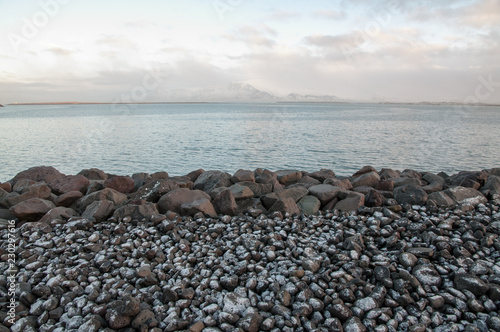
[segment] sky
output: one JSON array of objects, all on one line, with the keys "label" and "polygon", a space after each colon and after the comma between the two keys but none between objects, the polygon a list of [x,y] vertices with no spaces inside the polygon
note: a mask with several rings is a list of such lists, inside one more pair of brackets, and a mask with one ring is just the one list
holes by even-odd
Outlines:
[{"label": "sky", "polygon": [[170,91],[191,91],[224,87],[233,82],[242,82],[280,96],[290,93],[333,95],[343,100],[374,102],[409,102],[434,101],[500,103],[500,0],[437,0],[433,1],[323,0],[308,1],[284,0],[145,0],[141,1],[121,0],[26,0],[20,1],[0,0],[0,104],[28,102],[72,101],[91,102],[164,101]]}]

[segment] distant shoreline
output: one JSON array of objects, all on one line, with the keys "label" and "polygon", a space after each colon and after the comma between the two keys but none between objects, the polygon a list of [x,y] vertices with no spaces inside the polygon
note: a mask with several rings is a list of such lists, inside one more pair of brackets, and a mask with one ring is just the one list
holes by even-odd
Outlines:
[{"label": "distant shoreline", "polygon": [[[250,103],[263,104],[267,103],[286,104],[367,104],[390,105],[410,105],[459,106],[500,106],[500,104],[496,104],[480,103],[470,104],[455,102],[375,102],[353,101],[252,101],[177,101],[171,102],[115,102],[117,103],[109,102],[47,102],[25,103],[10,103],[5,105],[12,106],[31,106],[62,105],[123,105],[130,104],[137,105],[160,104],[218,104],[223,103],[227,104],[234,103]],[[0,104],[0,108],[5,106]]]}]

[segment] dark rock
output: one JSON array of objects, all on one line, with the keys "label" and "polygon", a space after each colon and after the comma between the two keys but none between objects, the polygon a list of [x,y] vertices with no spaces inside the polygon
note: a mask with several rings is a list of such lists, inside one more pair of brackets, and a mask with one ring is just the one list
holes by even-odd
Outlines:
[{"label": "dark rock", "polygon": [[91,204],[87,206],[85,210],[82,214],[82,217],[88,219],[92,218],[99,222],[106,220],[113,211],[114,209],[114,202],[107,200],[101,200],[99,201],[95,201]]},{"label": "dark rock", "polygon": [[254,195],[253,191],[248,187],[237,183],[228,188],[233,194],[235,199],[237,200],[241,199],[245,199],[253,197]]},{"label": "dark rock", "polygon": [[441,192],[435,192],[428,195],[428,199],[427,203],[430,204],[435,204],[440,207],[450,207],[456,204],[455,201],[444,192],[440,191]]},{"label": "dark rock", "polygon": [[344,322],[353,316],[351,309],[343,304],[337,303],[339,304],[334,304],[330,309],[330,313],[331,313],[333,317],[340,319],[340,321]]},{"label": "dark rock", "polygon": [[474,295],[479,296],[486,294],[489,288],[489,285],[477,276],[470,274],[456,274],[454,280],[455,287],[460,290],[467,290],[473,293]]},{"label": "dark rock", "polygon": [[339,192],[342,191],[342,188],[333,186],[328,184],[319,184],[321,185],[316,185],[309,188],[309,191],[310,195],[314,196],[319,199],[322,205],[324,205],[330,201],[335,198],[337,198]]},{"label": "dark rock", "polygon": [[206,193],[200,190],[190,190],[186,188],[180,188],[169,192],[161,197],[158,203],[158,210],[162,213],[166,213],[167,211],[171,211],[177,213],[181,213],[181,205],[203,199],[210,201],[210,196]]},{"label": "dark rock", "polygon": [[141,200],[139,199],[145,200],[149,202],[157,203],[161,197],[171,191],[179,188],[178,184],[175,180],[171,179],[161,179],[163,180],[158,180],[150,182],[142,186],[134,193],[129,197],[133,200]]},{"label": "dark rock", "polygon": [[205,216],[216,217],[217,214],[209,198],[201,198],[195,200],[182,203],[180,207],[180,211],[182,215],[186,215],[193,216],[200,212],[204,214]]},{"label": "dark rock", "polygon": [[290,213],[291,215],[295,214],[299,215],[300,214],[300,210],[295,201],[295,200],[289,197],[285,197],[278,200],[271,206],[268,212],[270,213],[275,212],[279,212]]},{"label": "dark rock", "polygon": [[343,324],[344,332],[364,332],[366,331],[366,327],[364,326],[359,318],[354,316],[350,318]]},{"label": "dark rock", "polygon": [[406,252],[409,253],[410,253],[417,257],[422,258],[430,258],[434,256],[434,249],[430,248],[422,247],[411,247],[413,248],[408,248]]},{"label": "dark rock", "polygon": [[45,200],[38,198],[32,198],[19,203],[9,209],[17,218],[21,220],[32,221],[36,221],[43,217],[46,213],[56,206],[50,201]]},{"label": "dark rock", "polygon": [[49,166],[36,166],[38,167],[33,167],[19,173],[13,178],[10,182],[14,184],[21,179],[29,179],[37,182],[42,181],[49,183],[65,175],[61,173],[53,167]]},{"label": "dark rock", "polygon": [[254,314],[249,314],[245,315],[242,319],[239,320],[238,325],[240,327],[245,331],[250,332],[258,332],[259,330],[260,324],[262,323],[263,319],[261,315],[257,313],[252,313]]},{"label": "dark rock", "polygon": [[200,169],[193,171],[187,174],[186,177],[190,179],[193,183],[197,180],[199,176],[205,172],[203,169]]},{"label": "dark rock", "polygon": [[257,170],[253,173],[255,173],[255,178],[257,183],[268,184],[273,184],[277,181],[277,177],[276,173],[272,172],[268,170],[263,170],[259,172],[258,173]]},{"label": "dark rock", "polygon": [[364,204],[368,207],[379,207],[383,206],[384,198],[377,190],[371,189],[365,196]]},{"label": "dark rock", "polygon": [[264,206],[268,209],[280,199],[289,198],[293,199],[294,202],[298,202],[302,197],[306,196],[310,192],[306,188],[300,187],[291,187],[279,192],[275,192],[265,195],[260,198]]},{"label": "dark rock", "polygon": [[432,265],[417,265],[412,271],[412,275],[417,278],[417,279],[422,285],[437,286],[437,287],[441,286],[442,280],[441,276],[439,274],[434,268]]},{"label": "dark rock", "polygon": [[49,224],[55,220],[59,220],[64,222],[68,220],[70,218],[78,215],[78,213],[72,209],[63,207],[57,207],[48,211],[39,221],[45,223]]},{"label": "dark rock", "polygon": [[152,216],[159,214],[156,204],[152,203],[147,203],[139,205],[130,204],[117,208],[114,213],[113,217],[121,221],[124,217],[128,216],[139,221],[143,219],[151,220]]},{"label": "dark rock", "polygon": [[77,200],[75,204],[76,206],[76,210],[83,213],[87,207],[91,204],[96,201],[104,200],[108,200],[112,202],[115,206],[119,206],[126,201],[127,197],[125,194],[117,192],[115,189],[107,188],[102,190],[92,193],[81,198]]},{"label": "dark rock", "polygon": [[49,183],[49,187],[58,195],[60,195],[75,191],[81,192],[82,194],[86,192],[88,187],[90,183],[88,179],[82,175],[71,175],[67,176],[61,177]]},{"label": "dark rock", "polygon": [[319,199],[313,196],[307,195],[300,199],[297,205],[301,212],[308,215],[313,215],[317,213],[320,209],[321,207],[321,203]]},{"label": "dark rock", "polygon": [[367,173],[366,173],[359,176],[353,175],[355,176],[351,181],[353,187],[355,188],[359,186],[363,186],[374,187],[379,183],[380,179],[380,177],[376,171],[372,171]]},{"label": "dark rock", "polygon": [[376,172],[376,169],[373,167],[369,165],[365,165],[367,166],[364,166],[358,171],[353,174],[353,177],[357,177],[368,173],[375,172]]},{"label": "dark rock", "polygon": [[322,183],[327,179],[333,179],[335,178],[335,174],[332,170],[326,169],[322,169],[319,171],[311,173],[307,173],[307,177],[308,176],[319,181],[321,183]]},{"label": "dark rock", "polygon": [[245,181],[237,183],[239,184],[247,187],[254,193],[254,197],[261,197],[259,196],[265,195],[272,192],[273,190],[273,185],[270,183],[265,184],[263,183],[258,183],[252,182]]},{"label": "dark rock", "polygon": [[131,177],[127,176],[115,176],[111,178],[106,179],[104,183],[104,188],[108,188],[116,190],[118,192],[126,194],[133,192],[135,187],[135,182]]},{"label": "dark rock", "polygon": [[394,183],[394,188],[395,188],[407,185],[413,185],[419,187],[423,184],[422,183],[421,180],[415,178],[407,177],[398,177],[400,178],[395,178],[391,179]]},{"label": "dark rock", "polygon": [[71,191],[57,197],[54,202],[57,206],[69,207],[72,204],[78,199],[84,196],[83,195],[80,191]]},{"label": "dark rock", "polygon": [[228,187],[232,185],[231,180],[230,182],[231,176],[229,173],[213,170],[215,171],[206,171],[200,174],[194,183],[194,188],[200,190],[204,191],[206,193],[210,193],[214,189],[220,187]]},{"label": "dark rock", "polygon": [[103,171],[96,168],[93,168],[89,169],[85,169],[79,172],[78,175],[82,175],[86,177],[89,180],[106,180],[108,177],[108,175]]},{"label": "dark rock", "polygon": [[491,200],[500,199],[500,176],[498,176],[490,175],[487,180],[485,184],[481,189],[481,193],[486,197]]},{"label": "dark rock", "polygon": [[364,205],[364,200],[365,196],[362,194],[354,192],[349,192],[347,198],[341,200],[335,205],[335,209],[342,211],[357,211],[360,207]]},{"label": "dark rock", "polygon": [[482,204],[487,203],[487,199],[477,190],[473,188],[469,188],[458,186],[460,187],[456,187],[450,188],[444,191],[446,195],[453,199],[457,204],[465,204],[475,206]]},{"label": "dark rock", "polygon": [[389,169],[385,169],[385,168],[381,170],[379,174],[381,179],[384,180],[398,178],[400,177],[400,172],[395,170]]},{"label": "dark rock", "polygon": [[298,182],[298,181],[303,175],[301,171],[293,170],[280,170],[275,173],[279,182],[280,183],[286,186],[293,184]]},{"label": "dark rock", "polygon": [[212,202],[213,206],[215,210],[218,214],[229,215],[234,216],[238,208],[233,194],[230,190],[226,189],[219,193],[216,198]]},{"label": "dark rock", "polygon": [[42,183],[37,183],[23,188],[19,192],[21,193],[14,192],[7,194],[4,198],[2,204],[6,207],[10,207],[15,205],[26,200],[34,198],[46,199],[50,199],[51,195],[51,191],[49,187]]},{"label": "dark rock", "polygon": [[450,176],[445,182],[448,187],[454,187],[456,186],[478,189],[484,185],[486,181],[488,176],[487,172],[483,171],[462,171],[455,175]]},{"label": "dark rock", "polygon": [[410,184],[408,185],[401,186],[394,189],[394,197],[400,205],[406,204],[413,205],[423,205],[427,202],[428,196],[426,192],[420,187]]},{"label": "dark rock", "polygon": [[231,177],[231,182],[234,183],[242,182],[244,181],[251,182],[255,182],[255,175],[253,171],[240,169]]}]

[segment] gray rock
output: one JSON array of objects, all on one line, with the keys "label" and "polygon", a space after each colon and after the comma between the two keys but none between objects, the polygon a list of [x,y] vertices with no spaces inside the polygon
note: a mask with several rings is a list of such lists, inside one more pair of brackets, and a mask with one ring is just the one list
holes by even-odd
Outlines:
[{"label": "gray rock", "polygon": [[10,208],[10,210],[17,218],[21,220],[32,221],[37,221],[53,208],[56,206],[50,201],[38,198],[32,198],[17,204]]},{"label": "gray rock", "polygon": [[82,217],[89,219],[94,218],[98,222],[106,220],[110,215],[114,209],[114,202],[107,200],[102,200],[98,201],[95,201],[86,207],[85,211],[82,213]]},{"label": "gray rock", "polygon": [[361,186],[375,187],[378,183],[380,181],[380,177],[376,171],[373,171],[369,172],[353,178],[351,181],[353,187],[355,188]]},{"label": "gray rock", "polygon": [[293,170],[280,170],[275,172],[278,182],[286,186],[293,184],[298,182],[298,181],[303,175],[301,171]]},{"label": "gray rock", "polygon": [[230,293],[229,293],[224,297],[223,304],[223,311],[229,313],[240,315],[242,315],[249,306],[250,308],[250,301],[249,299],[238,294],[234,292]]},{"label": "gray rock", "polygon": [[437,287],[441,286],[442,280],[441,276],[439,274],[434,268],[432,265],[417,265],[412,271],[412,275],[417,278],[417,279],[422,285],[437,286]]},{"label": "gray rock", "polygon": [[338,193],[343,190],[342,188],[327,184],[319,184],[321,185],[316,185],[309,188],[309,194],[319,199],[322,205],[326,204],[327,203],[338,196]]},{"label": "gray rock", "polygon": [[151,220],[152,216],[159,214],[156,204],[152,203],[147,203],[139,205],[132,204],[128,204],[117,209],[115,211],[113,214],[113,217],[119,220],[121,220],[126,217],[129,217],[133,219],[140,220],[144,219]]},{"label": "gray rock", "polygon": [[400,186],[394,189],[394,197],[400,205],[406,204],[413,205],[423,205],[427,202],[428,196],[426,192],[422,188],[418,186],[409,184],[410,185],[406,185]]},{"label": "gray rock", "polygon": [[364,201],[365,197],[364,195],[356,192],[349,192],[348,196],[344,199],[340,200],[335,206],[335,209],[342,211],[357,211],[360,207],[364,205]]},{"label": "gray rock", "polygon": [[317,213],[320,209],[321,205],[321,203],[319,199],[313,196],[307,195],[302,198],[298,201],[297,205],[301,212],[308,215],[313,215]]},{"label": "gray rock", "polygon": [[210,196],[206,193],[200,190],[192,190],[185,188],[180,188],[169,192],[161,197],[158,203],[158,209],[160,213],[166,213],[167,211],[171,211],[177,213],[181,213],[181,208],[182,204],[188,203],[203,199],[210,201]]},{"label": "gray rock", "polygon": [[459,187],[455,187],[445,190],[445,193],[458,204],[466,204],[474,206],[487,203],[487,199],[477,190],[473,188]]},{"label": "gray rock", "polygon": [[467,290],[473,293],[474,295],[479,296],[487,293],[488,289],[489,289],[489,285],[478,277],[474,275],[470,274],[456,274],[454,280],[455,287],[460,290]]},{"label": "gray rock", "polygon": [[231,180],[231,176],[229,173],[213,170],[209,171],[205,171],[199,175],[194,183],[194,189],[202,190],[206,193],[210,193],[214,189],[218,187],[229,187],[232,185]]},{"label": "gray rock", "polygon": [[357,317],[351,317],[343,324],[344,332],[364,332],[366,331],[366,327],[362,324],[361,320]]}]

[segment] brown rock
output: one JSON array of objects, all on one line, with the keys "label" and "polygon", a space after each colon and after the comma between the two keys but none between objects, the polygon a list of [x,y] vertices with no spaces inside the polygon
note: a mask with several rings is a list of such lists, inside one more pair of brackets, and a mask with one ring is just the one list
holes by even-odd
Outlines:
[{"label": "brown rock", "polygon": [[235,200],[250,198],[254,196],[253,192],[249,187],[241,185],[237,183],[227,188],[233,193]]},{"label": "brown rock", "polygon": [[334,210],[335,206],[339,201],[339,199],[337,198],[335,198],[333,199],[322,207],[322,210],[325,211],[330,211]]},{"label": "brown rock", "polygon": [[46,213],[39,221],[47,224],[51,224],[54,220],[62,221],[66,221],[70,218],[78,215],[78,213],[72,209],[64,207],[55,207]]},{"label": "brown rock", "polygon": [[377,172],[375,168],[369,165],[363,167],[362,168],[362,169],[353,174],[353,177],[358,177],[364,174],[366,174],[372,172]]},{"label": "brown rock", "polygon": [[89,169],[85,169],[79,172],[78,175],[82,175],[86,177],[89,180],[106,180],[108,177],[108,175],[103,171],[96,168],[93,168]]},{"label": "brown rock", "polygon": [[327,184],[321,184],[319,185],[313,186],[309,188],[309,191],[310,195],[314,196],[319,199],[322,205],[324,205],[333,199],[336,198],[339,192],[342,191],[342,188]]},{"label": "brown rock", "polygon": [[428,195],[428,199],[427,203],[432,205],[433,204],[440,207],[450,207],[456,204],[454,200],[445,193],[446,192],[440,191],[442,192],[435,192]]},{"label": "brown rock", "polygon": [[71,175],[67,176],[61,177],[49,183],[49,187],[58,195],[65,194],[72,191],[78,191],[84,193],[86,192],[88,187],[90,183],[86,177],[82,175]]},{"label": "brown rock", "polygon": [[262,172],[257,172],[256,170],[256,181],[257,183],[261,183],[268,184],[268,183],[273,184],[276,180],[277,182],[277,177],[276,173],[272,172],[268,170],[262,170]]},{"label": "brown rock", "polygon": [[306,196],[309,192],[306,188],[300,187],[291,187],[279,192],[275,192],[267,194],[261,197],[262,203],[267,210],[273,205],[280,199],[285,198],[293,198],[294,202],[298,202],[302,197]]},{"label": "brown rock", "polygon": [[446,185],[450,187],[457,186],[473,188],[477,190],[484,185],[488,177],[487,172],[483,171],[464,171],[449,177],[445,180]]},{"label": "brown rock", "polygon": [[487,203],[487,198],[477,190],[473,188],[469,187],[463,187],[460,186],[456,187],[450,188],[444,191],[446,195],[453,199],[457,204],[465,204],[475,206],[482,203],[483,204]]},{"label": "brown rock", "polygon": [[390,179],[381,179],[376,186],[375,189],[382,191],[391,191],[391,193],[394,189],[394,180]]},{"label": "brown rock", "polygon": [[329,184],[334,186],[339,187],[346,190],[352,190],[353,188],[351,181],[348,179],[347,178],[343,179],[333,178],[335,179],[326,179],[324,182],[324,184]]},{"label": "brown rock", "polygon": [[104,189],[85,196],[81,198],[76,201],[76,210],[80,212],[84,212],[88,205],[89,205],[96,201],[108,200],[112,202],[115,206],[119,206],[127,199],[126,195],[115,190],[110,188],[106,188]]},{"label": "brown rock", "polygon": [[198,177],[194,183],[194,188],[200,190],[204,191],[206,193],[210,193],[214,188],[221,187],[228,187],[232,184],[230,180],[231,174],[219,171],[205,171]]},{"label": "brown rock", "polygon": [[271,193],[273,190],[273,185],[270,183],[264,184],[266,183],[259,183],[243,181],[238,183],[239,184],[247,187],[251,189],[254,194],[254,197],[259,197],[266,194]]},{"label": "brown rock", "polygon": [[134,181],[131,177],[127,176],[116,176],[106,180],[104,183],[104,187],[107,188],[113,189],[121,193],[127,194],[133,192],[135,186],[135,182]]},{"label": "brown rock", "polygon": [[307,173],[307,177],[308,176],[317,180],[321,183],[322,183],[327,179],[333,179],[335,178],[335,174],[332,170],[326,169],[322,169],[319,171],[311,173]]},{"label": "brown rock", "polygon": [[370,207],[380,207],[382,206],[384,201],[384,197],[376,190],[372,189],[365,196],[365,203],[364,201],[365,206]]},{"label": "brown rock", "polygon": [[296,183],[306,185],[305,187],[307,188],[312,186],[321,184],[322,183],[318,180],[314,178],[307,175],[305,175]]},{"label": "brown rock", "polygon": [[234,216],[238,208],[236,201],[232,192],[226,189],[219,193],[212,203],[214,207],[216,212],[219,214]]},{"label": "brown rock", "polygon": [[335,206],[335,209],[342,211],[357,211],[364,203],[364,195],[359,193],[353,192],[349,192],[348,196],[344,199],[339,201]]},{"label": "brown rock", "polygon": [[375,187],[378,183],[380,181],[380,177],[377,172],[373,171],[372,172],[364,173],[361,175],[357,176],[351,180],[352,185],[354,188],[360,186],[364,186]]},{"label": "brown rock", "polygon": [[0,189],[2,189],[9,193],[12,191],[12,186],[10,182],[6,182],[4,183],[0,183]]},{"label": "brown rock", "polygon": [[72,204],[78,199],[84,196],[83,195],[80,191],[71,191],[69,192],[64,194],[57,197],[54,203],[58,206],[68,207]]},{"label": "brown rock", "polygon": [[9,182],[15,183],[23,178],[33,180],[38,182],[43,181],[49,183],[56,179],[65,176],[53,167],[49,166],[36,166],[38,167],[33,167],[19,173]]},{"label": "brown rock", "polygon": [[200,169],[193,171],[187,174],[186,177],[187,177],[194,183],[198,178],[201,174],[205,172],[203,169]]},{"label": "brown rock", "polygon": [[245,181],[250,182],[255,182],[255,175],[253,171],[240,169],[231,177],[231,181],[232,183],[236,183]]},{"label": "brown rock", "polygon": [[298,181],[302,176],[303,175],[301,171],[295,170],[280,170],[276,172],[277,180],[282,184],[286,186],[293,184],[298,182]]},{"label": "brown rock", "polygon": [[395,170],[389,169],[382,169],[380,172],[380,178],[383,180],[385,180],[393,178],[399,178],[400,176],[400,172]]},{"label": "brown rock", "polygon": [[481,189],[482,194],[486,197],[492,200],[499,199],[500,197],[500,176],[490,175],[487,180],[485,184]]},{"label": "brown rock", "polygon": [[280,212],[299,215],[300,214],[300,210],[293,198],[287,197],[286,198],[282,198],[276,201],[271,207],[268,212],[270,213],[275,212]]},{"label": "brown rock", "polygon": [[56,206],[51,202],[43,199],[37,198],[32,198],[16,204],[10,210],[17,218],[21,220],[32,221],[37,221],[53,208]]},{"label": "brown rock", "polygon": [[102,200],[98,201],[95,201],[86,207],[85,211],[83,212],[82,217],[88,219],[94,218],[98,222],[106,220],[112,212],[114,208],[114,202],[107,200]]},{"label": "brown rock", "polygon": [[10,207],[32,198],[49,199],[51,196],[51,190],[46,184],[42,183],[36,183],[28,187],[24,187],[19,195],[15,192],[10,193],[4,197],[4,204],[6,207]]},{"label": "brown rock", "polygon": [[194,182],[191,181],[189,177],[185,176],[174,176],[168,178],[173,181],[177,184],[179,188],[183,188],[194,189]]},{"label": "brown rock", "polygon": [[155,203],[159,200],[162,196],[171,191],[179,188],[178,184],[175,180],[171,179],[165,179],[153,181],[141,187],[134,193],[129,197],[133,200],[140,199]]},{"label": "brown rock", "polygon": [[186,215],[193,216],[200,212],[204,214],[205,216],[216,217],[217,214],[209,198],[202,198],[200,199],[183,203],[180,207],[181,213],[182,215]]},{"label": "brown rock", "polygon": [[422,175],[420,172],[410,169],[405,169],[402,173],[401,171],[400,177],[414,178],[420,180],[422,179]]},{"label": "brown rock", "polygon": [[204,198],[210,201],[210,196],[206,193],[200,190],[190,190],[186,188],[180,188],[169,192],[161,197],[158,203],[158,208],[161,213],[166,213],[167,211],[171,211],[177,213],[181,213],[181,205],[185,203],[193,202]]},{"label": "brown rock", "polygon": [[421,180],[417,179],[418,178],[404,177],[401,177],[397,178],[389,179],[392,180],[394,184],[394,188],[395,188],[407,185],[411,185],[420,187],[422,184]]},{"label": "brown rock", "polygon": [[17,183],[13,186],[12,191],[19,193],[20,193],[25,189],[33,185],[38,184],[43,184],[43,182],[39,182],[29,179],[23,178],[16,182]]},{"label": "brown rock", "polygon": [[124,217],[129,216],[133,219],[141,221],[143,219],[151,220],[152,216],[159,214],[156,204],[152,203],[145,203],[147,204],[138,205],[130,204],[123,206],[119,208],[114,212],[113,217],[121,221]]},{"label": "brown rock", "polygon": [[152,174],[151,175],[151,180],[153,181],[160,180],[164,180],[169,178],[169,174],[167,172],[161,171],[160,172],[156,172]]}]

